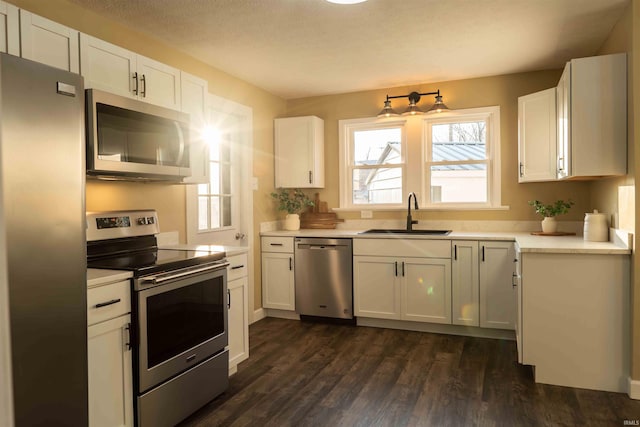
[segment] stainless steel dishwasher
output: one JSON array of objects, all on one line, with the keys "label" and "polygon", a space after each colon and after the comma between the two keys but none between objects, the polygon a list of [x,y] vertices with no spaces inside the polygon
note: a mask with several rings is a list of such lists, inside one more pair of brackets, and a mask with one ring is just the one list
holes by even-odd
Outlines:
[{"label": "stainless steel dishwasher", "polygon": [[308,316],[343,319],[353,319],[352,243],[352,239],[304,238],[296,238],[294,251],[295,266],[296,310],[301,316]]}]

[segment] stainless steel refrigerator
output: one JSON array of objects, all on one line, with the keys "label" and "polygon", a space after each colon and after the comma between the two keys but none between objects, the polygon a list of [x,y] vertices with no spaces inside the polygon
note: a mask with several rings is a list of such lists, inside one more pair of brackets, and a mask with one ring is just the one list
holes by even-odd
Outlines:
[{"label": "stainless steel refrigerator", "polygon": [[81,76],[6,54],[0,54],[0,258],[0,278],[8,289],[8,306],[10,325],[10,355],[14,418],[16,426],[56,425],[83,426],[88,424],[87,381],[87,349],[85,203],[85,176],[84,99],[83,80]]}]

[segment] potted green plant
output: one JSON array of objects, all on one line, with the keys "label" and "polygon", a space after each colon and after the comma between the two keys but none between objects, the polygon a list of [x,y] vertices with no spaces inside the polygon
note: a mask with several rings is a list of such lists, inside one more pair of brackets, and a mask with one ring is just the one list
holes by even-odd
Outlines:
[{"label": "potted green plant", "polygon": [[295,189],[291,190],[283,188],[279,188],[276,192],[272,192],[271,195],[278,203],[278,210],[285,211],[287,212],[284,225],[285,230],[298,230],[300,227],[300,221],[299,214],[306,208],[314,205],[313,201],[307,197],[307,195],[299,189]]},{"label": "potted green plant", "polygon": [[557,230],[557,223],[555,217],[562,214],[566,214],[574,203],[570,198],[568,201],[558,200],[552,204],[544,204],[537,200],[530,201],[527,203],[535,208],[535,212],[543,216],[542,225],[542,229],[543,233],[555,233]]}]

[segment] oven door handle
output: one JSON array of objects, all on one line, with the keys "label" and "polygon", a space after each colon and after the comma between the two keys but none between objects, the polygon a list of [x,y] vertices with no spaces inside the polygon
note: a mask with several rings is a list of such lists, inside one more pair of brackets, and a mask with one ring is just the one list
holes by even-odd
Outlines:
[{"label": "oven door handle", "polygon": [[212,265],[208,265],[198,268],[190,268],[181,270],[171,273],[167,273],[157,276],[147,276],[139,279],[139,283],[144,286],[151,285],[158,285],[170,281],[193,275],[226,268],[230,264],[227,262],[219,263]]}]

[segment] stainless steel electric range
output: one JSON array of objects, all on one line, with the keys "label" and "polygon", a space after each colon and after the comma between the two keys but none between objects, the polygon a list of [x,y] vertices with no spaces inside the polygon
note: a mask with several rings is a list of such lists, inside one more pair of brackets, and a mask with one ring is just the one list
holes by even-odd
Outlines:
[{"label": "stainless steel electric range", "polygon": [[222,393],[228,386],[228,321],[227,264],[224,252],[158,249],[156,236],[159,232],[157,213],[152,210],[87,213],[87,252],[89,268],[127,270],[133,272],[132,289],[132,305],[133,331],[135,408],[137,425],[141,427],[172,426]]}]

